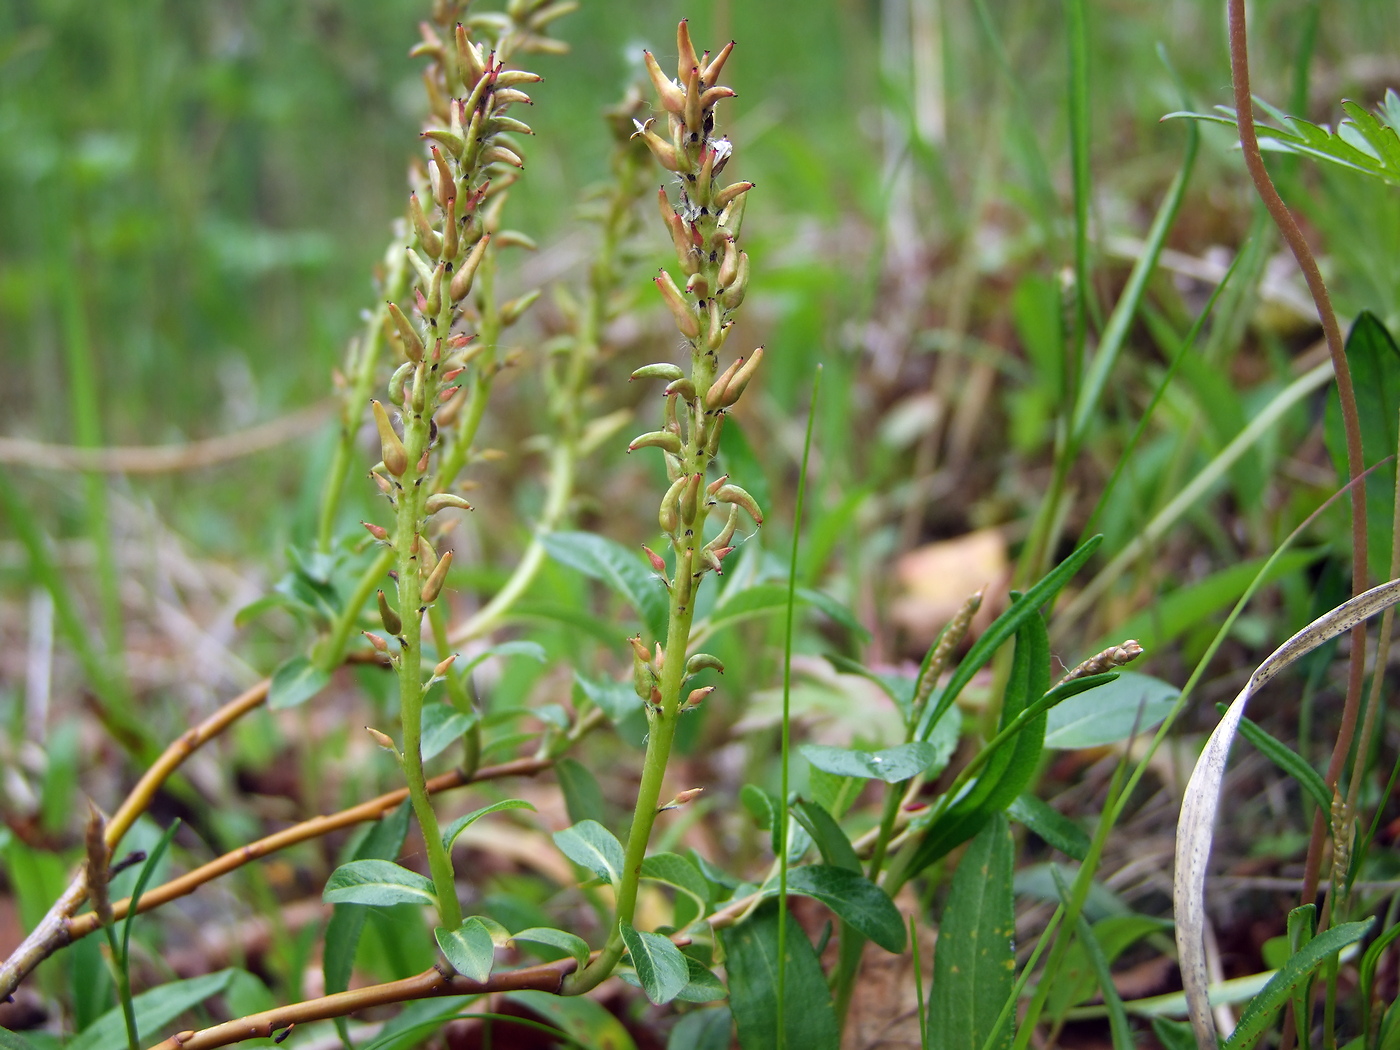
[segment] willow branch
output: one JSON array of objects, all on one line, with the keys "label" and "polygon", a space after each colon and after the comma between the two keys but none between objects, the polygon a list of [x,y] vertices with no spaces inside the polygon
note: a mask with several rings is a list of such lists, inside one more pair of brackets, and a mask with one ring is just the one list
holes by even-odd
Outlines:
[{"label": "willow branch", "polygon": [[[1248,65],[1245,0],[1229,0],[1230,53],[1237,121],[1244,160],[1258,194],[1300,266],[1319,315],[1335,372],[1345,434],[1349,478],[1354,481],[1364,470],[1361,436],[1355,395],[1339,324],[1317,262],[1298,224],[1277,191],[1266,169],[1255,131]],[[1335,790],[1352,743],[1357,722],[1364,678],[1365,626],[1359,624],[1352,632],[1347,694],[1341,723],[1324,781]],[[1353,567],[1353,596],[1366,591],[1368,582],[1365,484],[1351,488]],[[1304,875],[1303,902],[1315,899],[1328,815],[1319,810],[1315,816]]]},{"label": "willow branch", "polygon": [[343,992],[276,1008],[225,1022],[199,1031],[187,1030],[154,1045],[150,1050],[210,1050],[254,1038],[267,1038],[294,1025],[339,1017],[376,1006],[451,995],[471,995],[528,990],[540,990],[557,993],[565,976],[576,968],[576,960],[569,959],[496,974],[483,983],[458,975],[448,977],[435,968],[406,979]]}]

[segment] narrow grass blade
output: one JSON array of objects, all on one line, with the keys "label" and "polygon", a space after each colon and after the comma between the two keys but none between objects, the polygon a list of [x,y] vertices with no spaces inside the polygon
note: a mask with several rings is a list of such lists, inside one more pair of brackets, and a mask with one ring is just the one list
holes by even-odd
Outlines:
[{"label": "narrow grass blade", "polygon": [[1255,671],[1209,739],[1188,782],[1178,824],[1174,888],[1178,944],[1183,981],[1198,1042],[1202,1048],[1214,1048],[1216,1035],[1208,1001],[1204,937],[1206,920],[1204,886],[1227,756],[1248,702],[1254,693],[1291,663],[1400,600],[1400,581],[1391,581],[1359,595],[1309,624],[1278,648]]}]

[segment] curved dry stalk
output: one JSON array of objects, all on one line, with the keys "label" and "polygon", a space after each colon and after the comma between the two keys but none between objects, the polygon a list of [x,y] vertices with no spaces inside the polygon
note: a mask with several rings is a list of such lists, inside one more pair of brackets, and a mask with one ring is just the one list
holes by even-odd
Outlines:
[{"label": "curved dry stalk", "polygon": [[228,1021],[199,1031],[186,1030],[152,1046],[149,1050],[210,1050],[254,1038],[268,1038],[297,1024],[339,1017],[376,1006],[451,995],[472,995],[525,990],[540,990],[557,993],[564,978],[576,968],[576,960],[570,958],[559,961],[496,974],[483,983],[458,975],[448,977],[435,968],[402,980],[343,992],[280,1007]]},{"label": "curved dry stalk", "polygon": [[1272,653],[1253,673],[1209,738],[1187,785],[1179,819],[1176,844],[1174,887],[1177,942],[1184,989],[1198,1045],[1205,1050],[1214,1050],[1217,1043],[1207,992],[1210,981],[1207,972],[1205,938],[1206,919],[1204,886],[1226,760],[1244,710],[1251,696],[1285,667],[1335,637],[1362,624],[1367,619],[1400,601],[1400,581],[1392,581],[1359,595],[1309,624]]},{"label": "curved dry stalk", "polygon": [[241,431],[203,440],[167,445],[92,448],[51,444],[22,438],[0,437],[0,463],[48,470],[127,474],[160,474],[200,469],[239,459],[280,446],[318,430],[332,414],[333,402],[324,401],[293,413]]},{"label": "curved dry stalk", "polygon": [[[1249,174],[1261,199],[1301,268],[1319,315],[1335,372],[1345,434],[1349,479],[1354,482],[1364,470],[1361,435],[1355,396],[1340,328],[1324,280],[1307,240],[1274,186],[1266,168],[1255,131],[1249,75],[1245,0],[1229,0],[1229,40],[1236,118],[1242,151]],[[1350,750],[1357,723],[1364,679],[1365,629],[1358,624],[1353,634],[1347,692],[1340,726],[1324,781],[1334,790]],[[1369,584],[1365,484],[1351,488],[1353,567],[1353,594],[1359,596]],[[1315,899],[1327,819],[1320,809],[1314,819],[1305,868],[1302,899],[1305,904]]]},{"label": "curved dry stalk", "polygon": [[[193,892],[199,887],[252,861],[299,843],[357,824],[379,819],[402,803],[409,796],[406,786],[330,815],[319,815],[238,848],[142,894],[137,911],[141,913]],[[484,781],[512,776],[531,776],[553,766],[552,758],[525,758],[479,769],[472,776],[456,769],[429,780],[426,789],[433,794]],[[68,940],[73,941],[95,931],[101,924],[96,912],[88,912],[67,921]],[[130,897],[111,904],[113,917],[120,920],[130,912]]]},{"label": "curved dry stalk", "polygon": [[[146,810],[162,784],[191,754],[242,716],[265,702],[271,679],[265,679],[224,705],[198,725],[191,728],[170,744],[131,790],[122,804],[106,825],[104,840],[109,851],[113,851],[140,814]],[[86,871],[80,869],[65,891],[21,944],[0,967],[0,1000],[11,994],[23,979],[44,959],[70,942],[68,922],[87,897]]]}]

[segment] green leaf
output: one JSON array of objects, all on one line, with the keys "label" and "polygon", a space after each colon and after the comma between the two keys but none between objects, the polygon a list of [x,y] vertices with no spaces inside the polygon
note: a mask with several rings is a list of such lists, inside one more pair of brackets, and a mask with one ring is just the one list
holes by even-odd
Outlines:
[{"label": "green leaf", "polygon": [[479,720],[475,714],[464,714],[443,701],[424,704],[422,711],[422,732],[420,748],[422,758],[425,762],[437,756],[465,735]]},{"label": "green leaf", "polygon": [[620,724],[635,715],[641,712],[643,703],[630,682],[620,682],[609,679],[594,681],[576,673],[575,680],[591,702],[605,713],[615,725]]},{"label": "green leaf", "polygon": [[527,1007],[531,1012],[544,1018],[577,1043],[588,1050],[637,1050],[634,1041],[618,1019],[598,1002],[586,996],[560,996],[548,992],[531,990],[520,992],[507,993],[506,998]]},{"label": "green leaf", "polygon": [[545,945],[563,950],[573,957],[581,970],[587,964],[590,954],[588,943],[577,935],[558,929],[543,927],[531,927],[513,935],[512,940]]},{"label": "green leaf", "polygon": [[1177,1021],[1161,1016],[1153,1016],[1151,1022],[1153,1031],[1159,1041],[1166,1050],[1199,1050],[1193,1029],[1189,1022]]},{"label": "green leaf", "polygon": [[438,945],[449,962],[459,974],[477,982],[488,981],[494,962],[494,952],[495,946],[489,931],[479,918],[469,917],[455,930],[449,931],[442,927],[435,928],[434,934]]},{"label": "green leaf", "polygon": [[[1365,310],[1357,316],[1346,339],[1345,353],[1352,376],[1363,449],[1363,468],[1368,469],[1397,452],[1397,417],[1395,405],[1400,404],[1400,347],[1377,316]],[[1365,483],[1369,556],[1373,565],[1389,565],[1396,471],[1394,464],[1382,467],[1368,475]],[[1341,479],[1348,476],[1346,445],[1339,396],[1335,388],[1329,393],[1324,424],[1325,442]]]},{"label": "green leaf", "polygon": [[788,892],[813,897],[829,907],[838,917],[867,938],[888,951],[898,953],[904,951],[907,931],[902,917],[887,894],[863,875],[845,868],[826,865],[810,865],[791,870],[787,882]]},{"label": "green leaf", "polygon": [[623,598],[636,610],[651,633],[658,637],[665,637],[668,614],[668,597],[664,588],[643,563],[640,555],[611,540],[591,533],[577,532],[554,532],[542,536],[541,542],[548,554],[558,562],[604,582]]},{"label": "green leaf", "polygon": [[[928,1017],[931,1050],[982,1050],[1011,991],[1015,977],[1012,879],[1015,849],[1005,817],[996,813],[972,841],[955,871],[940,925]],[[998,1050],[1010,1040],[1009,1031],[989,1050]]]},{"label": "green leaf", "polygon": [[[162,985],[134,997],[132,1001],[137,1028],[144,1040],[156,1040],[156,1031],[194,1007],[225,990],[233,976],[235,970],[225,969],[215,973]],[[107,1012],[70,1042],[65,1050],[109,1050],[127,1045],[126,1030],[122,1011],[119,1006]]]},{"label": "green leaf", "polygon": [[1247,1050],[1265,1032],[1296,986],[1308,979],[1316,968],[1343,948],[1364,938],[1376,920],[1372,918],[1365,921],[1341,924],[1316,936],[1296,954],[1286,964],[1251,1001],[1241,1015],[1237,1026],[1224,1045],[1224,1050]]},{"label": "green leaf", "polygon": [[663,852],[648,856],[643,860],[641,877],[670,885],[693,897],[702,908],[709,904],[709,885],[697,868],[688,859],[673,853]]},{"label": "green leaf", "polygon": [[[730,992],[730,1004],[742,1050],[772,1050],[780,1045],[776,1024],[776,991],[778,966],[777,935],[778,918],[776,901],[766,901],[744,922],[718,931],[724,948]],[[784,965],[785,1026],[784,1039],[789,1050],[839,1050],[840,1036],[827,984],[816,954],[800,926],[788,925]]]},{"label": "green leaf", "polygon": [[702,1003],[718,1001],[727,997],[727,991],[718,977],[698,960],[689,956],[684,956],[688,971],[688,980],[686,985],[676,997],[680,1001]]},{"label": "green leaf", "polygon": [[554,770],[565,803],[569,818],[575,824],[584,820],[594,820],[601,823],[606,817],[606,808],[598,781],[587,767],[573,758],[563,756],[556,760]]},{"label": "green leaf", "polygon": [[1048,713],[1044,746],[1069,750],[1095,747],[1125,739],[1135,730],[1142,732],[1153,728],[1169,714],[1180,692],[1177,686],[1144,674],[1123,671],[1116,680],[1058,704]]},{"label": "green leaf", "polygon": [[391,861],[379,859],[366,859],[349,862],[337,868],[328,879],[322,898],[327,903],[348,903],[382,906],[404,903],[421,904],[437,904],[432,881]]},{"label": "green leaf", "polygon": [[1008,816],[1022,824],[1050,845],[1076,860],[1083,861],[1091,844],[1086,832],[1075,822],[1033,795],[1023,794],[1016,799],[1007,810]]},{"label": "green leaf", "polygon": [[792,808],[793,816],[810,834],[825,862],[829,865],[860,873],[861,864],[850,840],[830,813],[820,803],[800,801]]},{"label": "green leaf", "polygon": [[443,833],[443,845],[450,850],[457,836],[478,819],[492,813],[510,810],[526,809],[536,811],[535,807],[529,802],[519,799],[508,799],[480,808],[454,820]]},{"label": "green leaf", "polygon": [[36,1050],[34,1045],[17,1034],[0,1027],[0,1050]]},{"label": "green leaf", "polygon": [[682,1017],[672,1030],[667,1043],[667,1050],[730,1050],[733,1019],[727,1006],[719,1008],[693,1011]]},{"label": "green leaf", "polygon": [[596,821],[585,820],[552,835],[556,844],[566,857],[603,879],[617,886],[625,863],[622,846],[613,834]]},{"label": "green leaf", "polygon": [[316,666],[305,656],[296,656],[286,661],[275,670],[272,676],[266,705],[271,709],[289,708],[300,704],[319,693],[329,683],[330,675]]},{"label": "green leaf", "polygon": [[[1060,1017],[1069,1009],[1088,1000],[1099,986],[1094,964],[1081,938],[1070,945],[1056,974],[1046,1006],[1052,1017]],[[1096,942],[1109,965],[1131,945],[1147,935],[1172,928],[1171,922],[1138,914],[1108,916],[1093,923],[1091,929]],[[1057,889],[1064,885],[1064,878],[1056,867],[1050,867]]]},{"label": "green leaf", "polygon": [[[1239,728],[1241,735],[1282,770],[1292,776],[1324,812],[1330,812],[1332,794],[1321,775],[1304,759],[1285,744],[1275,738],[1251,719],[1242,717]],[[1228,709],[1226,704],[1218,703],[1217,710],[1222,714]]]},{"label": "green leaf", "polygon": [[938,757],[938,750],[932,743],[919,741],[873,752],[822,745],[807,744],[800,747],[800,752],[813,766],[835,775],[878,779],[888,784],[896,784],[910,779],[928,769]]},{"label": "green leaf", "polygon": [[938,699],[926,707],[917,728],[916,739],[927,740],[933,725],[951,706],[964,687],[989,660],[998,648],[1017,632],[1023,622],[1031,616],[1038,616],[1040,608],[1050,602],[1088,560],[1102,542],[1102,536],[1095,536],[1084,543],[1047,575],[1011,604],[979,637],[959,663],[957,669],[937,695]]},{"label": "green leaf", "polygon": [[628,922],[620,922],[619,929],[644,992],[653,1004],[662,1005],[674,999],[689,984],[689,970],[685,958],[677,947],[667,938],[658,934],[635,930]]}]

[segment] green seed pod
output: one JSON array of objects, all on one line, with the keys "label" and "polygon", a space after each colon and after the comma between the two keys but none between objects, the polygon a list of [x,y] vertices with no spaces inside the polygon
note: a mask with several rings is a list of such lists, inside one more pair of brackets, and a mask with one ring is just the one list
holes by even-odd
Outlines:
[{"label": "green seed pod", "polygon": [[640,435],[630,442],[627,449],[629,453],[637,449],[647,447],[657,447],[678,456],[682,451],[682,444],[678,435],[669,431],[656,431]]},{"label": "green seed pod", "polygon": [[396,477],[401,477],[407,469],[408,463],[407,452],[394,429],[382,404],[376,400],[371,400],[372,410],[381,441],[383,463],[386,469]]},{"label": "green seed pod", "polygon": [[734,279],[721,294],[720,301],[727,310],[735,310],[741,305],[744,299],[748,282],[749,266],[747,253],[740,251]]},{"label": "green seed pod", "polygon": [[668,481],[673,482],[682,476],[683,468],[682,460],[677,456],[670,453],[663,453],[666,467]]},{"label": "green seed pod", "polygon": [[526,135],[534,135],[533,129],[523,122],[504,115],[496,115],[491,118],[487,124],[488,133],[505,132]]},{"label": "green seed pod", "polygon": [[699,496],[703,481],[703,474],[698,471],[690,476],[680,493],[678,501],[678,509],[681,522],[688,526],[693,526],[700,506]]},{"label": "green seed pod", "polygon": [[714,206],[722,210],[736,199],[753,188],[754,184],[746,181],[740,181],[726,186],[715,195]]},{"label": "green seed pod", "polygon": [[726,387],[743,364],[744,358],[739,357],[722,373],[715,378],[706,393],[704,400],[705,407],[712,410],[722,407]]},{"label": "green seed pod", "polygon": [[663,269],[653,281],[656,285],[672,314],[679,330],[688,338],[695,339],[700,333],[699,320],[691,306],[683,297],[681,291],[667,271]]},{"label": "green seed pod", "polygon": [[485,61],[481,47],[469,40],[464,25],[457,23],[455,37],[458,60],[458,67],[464,89],[468,91],[483,77],[486,71]]},{"label": "green seed pod", "polygon": [[740,487],[730,484],[725,484],[715,494],[715,499],[720,502],[734,504],[744,509],[753,519],[757,525],[761,525],[763,521],[762,513],[753,497]]},{"label": "green seed pod", "polygon": [[687,377],[681,377],[668,384],[663,393],[666,397],[676,396],[687,402],[693,401],[696,396],[696,390],[693,382]]},{"label": "green seed pod", "polygon": [[737,97],[737,93],[727,86],[714,86],[704,90],[700,98],[700,105],[702,112],[711,109],[721,99]]},{"label": "green seed pod", "polygon": [[703,299],[709,295],[710,287],[708,278],[701,272],[694,272],[688,279],[685,286],[685,290],[687,294]]},{"label": "green seed pod", "polygon": [[719,452],[721,433],[725,419],[725,413],[721,410],[712,415],[709,427],[709,436],[705,446],[705,455],[711,459],[715,458]]},{"label": "green seed pod", "polygon": [[442,303],[443,287],[448,265],[447,260],[442,260],[438,264],[433,273],[430,283],[424,312],[428,318],[436,318],[442,310]]},{"label": "green seed pod", "polygon": [[424,582],[421,593],[421,600],[426,605],[432,603],[438,596],[445,580],[453,558],[452,552],[448,550],[437,563],[431,574]]},{"label": "green seed pod", "polygon": [[756,348],[750,357],[728,382],[720,400],[720,406],[725,407],[730,407],[738,401],[755,373],[762,359],[764,348],[761,346]]},{"label": "green seed pod", "polygon": [[704,547],[705,551],[715,551],[727,547],[736,532],[740,507],[732,504],[726,523],[719,534]]},{"label": "green seed pod", "polygon": [[459,250],[459,225],[457,219],[457,199],[454,195],[448,199],[443,226],[443,247],[442,254],[445,260],[450,262],[455,260]]},{"label": "green seed pod", "polygon": [[540,296],[541,290],[537,288],[530,291],[503,304],[500,311],[500,318],[502,326],[508,326],[515,323],[524,313]]},{"label": "green seed pod", "polygon": [[488,233],[484,233],[468,253],[461,266],[453,275],[449,291],[454,304],[461,301],[470,293],[476,272],[480,265],[492,236]]},{"label": "green seed pod", "polygon": [[514,88],[499,88],[492,91],[491,98],[494,112],[500,112],[510,105],[516,103],[528,105],[533,104],[529,95],[524,92]]},{"label": "green seed pod", "polygon": [[683,378],[685,374],[681,368],[674,364],[665,362],[649,364],[637,369],[630,375],[630,380],[658,378],[673,381]]},{"label": "green seed pod", "polygon": [[662,105],[668,112],[678,114],[683,113],[685,101],[685,93],[677,84],[665,76],[650,51],[643,51],[645,65]]},{"label": "green seed pod", "polygon": [[442,253],[442,238],[431,226],[416,194],[411,194],[409,203],[411,220],[417,233],[420,244],[427,253],[436,260]]},{"label": "green seed pod", "polygon": [[672,587],[672,591],[678,610],[684,610],[690,603],[694,589],[693,567],[694,563],[694,548],[688,548],[677,557],[676,575]]},{"label": "green seed pod", "polygon": [[366,631],[361,631],[363,635],[378,652],[386,654],[389,652],[387,641],[381,636],[372,632]]},{"label": "green seed pod", "polygon": [[740,235],[747,196],[746,194],[741,194],[724,207],[720,214],[717,225],[737,239]]},{"label": "green seed pod", "polygon": [[657,161],[665,168],[671,171],[681,171],[688,166],[683,153],[678,153],[675,147],[650,130],[651,119],[644,123],[634,120],[636,131],[634,137],[641,136]]},{"label": "green seed pod", "polygon": [[504,163],[517,168],[523,168],[524,164],[523,158],[513,150],[503,145],[496,144],[490,147],[485,151],[481,159],[483,164],[488,165],[492,163]]},{"label": "green seed pod", "polygon": [[389,302],[387,309],[402,340],[405,351],[410,361],[417,363],[423,359],[425,345],[415,327],[395,302]]},{"label": "green seed pod", "polygon": [[397,368],[391,377],[387,390],[389,399],[395,406],[402,407],[405,402],[404,386],[417,366],[411,361],[406,361]]},{"label": "green seed pod", "polygon": [[732,235],[725,234],[723,255],[717,278],[718,283],[721,289],[727,288],[734,282],[738,268],[738,252],[735,239]]},{"label": "green seed pod", "polygon": [[714,87],[721,71],[727,59],[732,52],[735,45],[734,41],[730,41],[707,63],[703,64],[701,71],[701,84],[707,88]]},{"label": "green seed pod", "polygon": [[433,269],[423,257],[410,247],[407,251],[407,256],[417,275],[422,286],[427,287],[432,281]]},{"label": "green seed pod", "polygon": [[520,247],[530,251],[538,250],[538,244],[533,238],[521,231],[510,229],[506,229],[494,235],[497,246],[502,249],[513,246]]},{"label": "green seed pod", "polygon": [[697,674],[704,670],[714,670],[721,674],[725,671],[724,666],[717,656],[706,653],[698,653],[693,655],[688,659],[685,669],[685,676],[689,677]]},{"label": "green seed pod", "polygon": [[400,616],[390,606],[383,590],[377,590],[377,603],[382,624],[389,633],[396,636],[402,633],[402,622]]},{"label": "green seed pod", "polygon": [[540,75],[522,70],[501,70],[495,77],[496,88],[507,88],[522,83],[537,83],[543,80]]},{"label": "green seed pod", "polygon": [[425,503],[425,512],[429,517],[447,508],[470,511],[474,509],[468,501],[461,497],[451,493],[436,493],[429,496]]},{"label": "green seed pod", "polygon": [[679,514],[678,503],[681,492],[688,480],[687,476],[683,474],[670,485],[662,499],[658,516],[659,525],[662,531],[669,534],[674,533],[679,524]]},{"label": "green seed pod", "polygon": [[[686,709],[694,708],[704,701],[716,688],[714,685],[694,689],[689,693],[685,702],[682,706]],[[690,799],[680,800],[678,795],[677,801],[681,804]],[[696,791],[701,789],[692,789]]]},{"label": "green seed pod", "polygon": [[443,147],[445,151],[455,159],[460,161],[466,148],[466,141],[462,134],[448,129],[435,128],[422,132],[422,137],[432,140]]},{"label": "green seed pod", "polygon": [[[634,689],[637,695],[644,701],[650,701],[653,691],[657,684],[657,676],[650,662],[634,651]],[[643,646],[642,653],[646,652]]]},{"label": "green seed pod", "polygon": [[411,399],[411,405],[414,412],[421,415],[426,406],[427,394],[426,363],[421,361],[415,367]]}]

